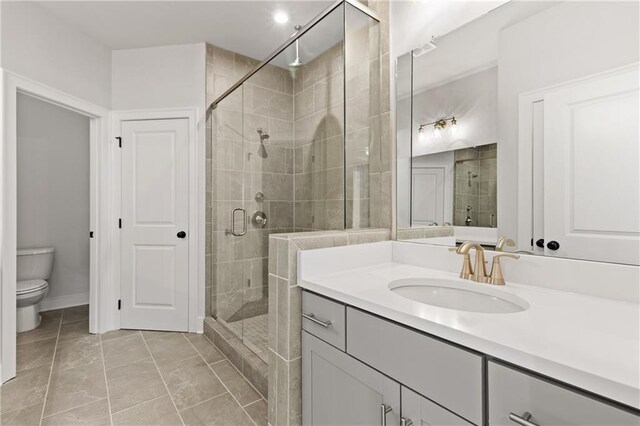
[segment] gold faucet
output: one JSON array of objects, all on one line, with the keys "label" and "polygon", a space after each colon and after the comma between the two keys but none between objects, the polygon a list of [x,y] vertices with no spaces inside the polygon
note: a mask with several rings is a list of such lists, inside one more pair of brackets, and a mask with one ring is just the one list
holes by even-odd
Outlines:
[{"label": "gold faucet", "polygon": [[502,251],[505,246],[511,247],[515,247],[516,244],[514,240],[508,238],[504,236],[499,238],[497,242],[495,247],[495,251]]},{"label": "gold faucet", "polygon": [[[506,253],[496,254],[493,258],[491,270],[490,274],[487,274],[485,262],[484,249],[479,243],[471,241],[467,241],[457,248],[448,249],[464,256],[462,269],[459,277],[463,279],[469,279],[481,283],[487,283],[497,285],[505,285],[504,276],[501,269],[500,258],[505,257],[515,259],[519,259],[520,255]],[[475,268],[471,267],[470,253],[471,249],[475,249]]]},{"label": "gold faucet", "polygon": [[[463,263],[463,273],[465,270],[465,264],[468,262],[470,268],[470,262],[469,253],[471,249],[475,249],[475,266],[467,278],[482,283],[486,283],[488,280],[485,263],[484,249],[480,244],[472,241],[467,241],[457,248],[456,252],[465,256],[465,259]],[[461,279],[463,274],[461,273]]]},{"label": "gold faucet", "polygon": [[493,257],[491,272],[487,282],[490,284],[499,285],[505,285],[505,282],[500,263],[500,258],[505,257],[514,259],[518,260],[520,256],[516,254],[509,254],[505,253],[503,254],[498,254]]}]

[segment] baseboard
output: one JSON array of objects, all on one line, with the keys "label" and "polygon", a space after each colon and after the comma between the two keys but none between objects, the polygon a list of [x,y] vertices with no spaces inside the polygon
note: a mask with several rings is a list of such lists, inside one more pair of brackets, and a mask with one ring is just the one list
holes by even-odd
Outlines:
[{"label": "baseboard", "polygon": [[41,302],[41,311],[50,311],[50,310],[66,308],[76,306],[89,304],[89,293],[82,293],[65,296],[60,296],[56,297],[46,298]]}]

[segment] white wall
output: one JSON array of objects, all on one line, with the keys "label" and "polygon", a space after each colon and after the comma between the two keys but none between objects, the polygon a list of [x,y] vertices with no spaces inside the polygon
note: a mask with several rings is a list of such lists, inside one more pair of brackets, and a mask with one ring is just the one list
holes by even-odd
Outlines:
[{"label": "white wall", "polygon": [[121,110],[152,109],[195,107],[204,108],[205,100],[205,79],[206,47],[204,43],[137,49],[116,50],[112,52],[112,110]]},{"label": "white wall", "polygon": [[390,30],[391,34],[390,47],[392,60],[401,55],[430,41],[432,36],[441,36],[464,24],[469,22],[503,4],[509,0],[476,1],[429,0],[431,1],[391,1],[390,6]]},{"label": "white wall", "polygon": [[110,49],[62,22],[32,2],[2,2],[1,52],[3,68],[102,107],[109,108],[111,100],[111,53]]},{"label": "white wall", "polygon": [[18,247],[40,247],[53,246],[56,250],[51,278],[49,279],[50,291],[43,304],[43,309],[87,303],[89,299],[89,269],[90,265],[89,250],[89,118],[71,111],[20,93],[18,99],[17,144],[18,162],[17,166],[18,178],[17,209],[18,227],[17,231]]},{"label": "white wall", "polygon": [[640,34],[638,34],[640,9],[639,2],[570,2],[564,2],[505,29],[501,32],[499,44],[498,117],[499,129],[498,160],[498,216],[500,220],[499,235],[517,236],[517,211],[518,193],[517,189],[518,139],[518,95],[524,93],[640,61]]},{"label": "white wall", "polygon": [[[497,141],[497,82],[498,74],[496,66],[486,69],[416,94],[413,98],[413,157],[499,142]],[[455,126],[450,125],[443,129],[436,129],[431,125],[424,128],[422,132],[418,132],[418,125],[431,122],[454,115],[459,123]]]}]

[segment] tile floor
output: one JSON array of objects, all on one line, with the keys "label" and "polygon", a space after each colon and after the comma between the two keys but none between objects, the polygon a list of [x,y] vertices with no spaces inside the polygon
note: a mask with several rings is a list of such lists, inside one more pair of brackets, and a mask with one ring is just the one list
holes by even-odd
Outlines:
[{"label": "tile floor", "polygon": [[44,313],[41,325],[34,330],[17,335],[17,377],[6,383],[0,389],[1,425],[8,425],[234,425],[262,426],[267,424],[267,403],[205,336],[196,334],[122,330],[96,335],[88,334],[88,306],[82,306]]}]

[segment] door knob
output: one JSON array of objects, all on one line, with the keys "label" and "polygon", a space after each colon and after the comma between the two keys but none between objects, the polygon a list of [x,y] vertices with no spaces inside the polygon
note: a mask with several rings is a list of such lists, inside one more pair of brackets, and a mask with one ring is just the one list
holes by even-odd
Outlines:
[{"label": "door knob", "polygon": [[559,249],[560,245],[557,241],[551,241],[547,244],[547,248],[554,251]]},{"label": "door knob", "polygon": [[536,246],[540,248],[544,248],[544,239],[538,239],[536,242]]},{"label": "door knob", "polygon": [[186,237],[186,232],[182,231],[180,231],[177,233],[177,237],[182,239]]}]

